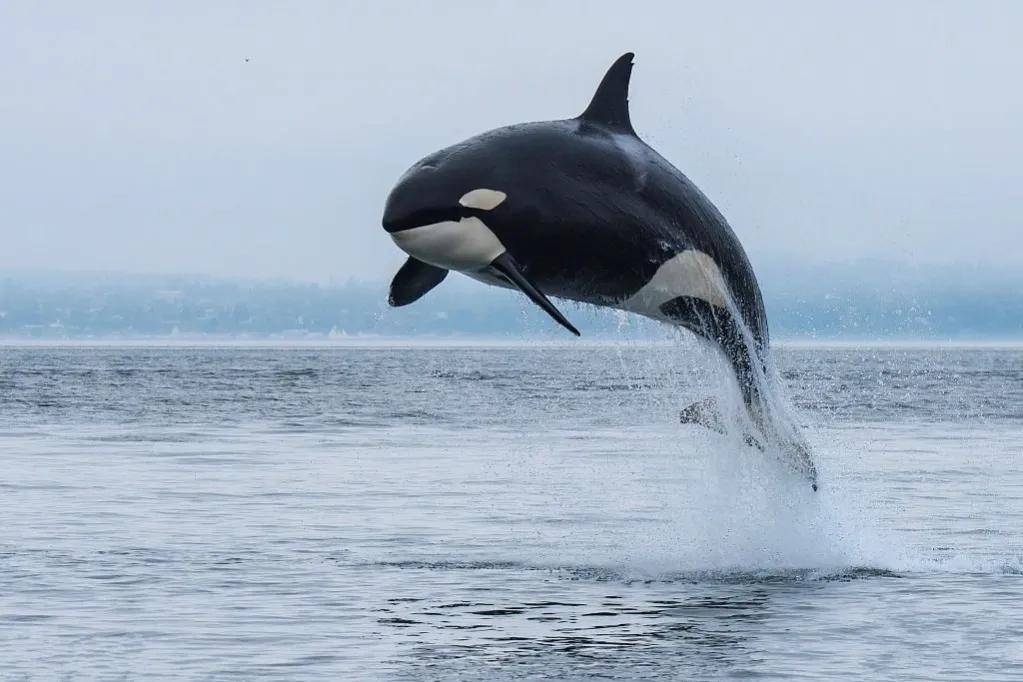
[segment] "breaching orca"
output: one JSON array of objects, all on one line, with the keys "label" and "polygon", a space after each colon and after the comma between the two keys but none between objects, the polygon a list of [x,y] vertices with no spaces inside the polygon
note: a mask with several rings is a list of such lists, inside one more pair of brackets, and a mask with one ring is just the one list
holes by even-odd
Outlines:
[{"label": "breaching orca", "polygon": [[[452,269],[489,284],[518,289],[574,335],[580,333],[549,300],[551,296],[629,311],[685,328],[719,346],[732,365],[752,420],[768,438],[772,431],[763,389],[769,342],[767,322],[761,292],[745,252],[728,223],[707,197],[682,173],[638,137],[632,126],[628,106],[628,89],[634,54],[626,53],[610,67],[585,111],[576,118],[514,125],[492,130],[432,154],[412,166],[399,180],[386,201],[382,226],[409,257],[391,283],[389,302],[394,306],[411,304],[441,282]],[[816,469],[801,438],[790,428],[784,440],[794,465],[816,485]],[[683,410],[683,419],[700,420]]]}]

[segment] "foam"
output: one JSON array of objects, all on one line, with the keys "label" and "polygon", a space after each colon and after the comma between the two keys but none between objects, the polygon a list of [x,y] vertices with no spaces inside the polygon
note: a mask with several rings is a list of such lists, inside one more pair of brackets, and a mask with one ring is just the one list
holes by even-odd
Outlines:
[{"label": "foam", "polygon": [[[752,426],[727,360],[706,345],[681,336],[676,348],[666,348],[643,373],[660,378],[658,388],[649,391],[650,437],[637,447],[654,449],[629,453],[629,464],[594,466],[580,480],[559,482],[581,499],[598,498],[609,519],[593,526],[574,526],[562,533],[543,529],[548,546],[529,559],[529,564],[624,580],[663,579],[671,580],[828,579],[938,572],[967,573],[1019,573],[1021,559],[991,560],[961,556],[936,559],[913,549],[900,535],[880,526],[872,500],[863,498],[861,486],[849,484],[854,473],[847,465],[861,445],[854,442],[815,442],[813,426],[807,431],[820,476],[820,490],[814,493],[806,477],[791,465],[785,446],[768,439],[764,452],[745,443],[743,436]],[[665,417],[693,400],[710,395],[720,404],[727,429],[723,435],[696,425],[662,424]],[[781,421],[780,429],[796,430],[802,416],[786,401],[777,371],[769,364],[769,373],[760,378],[773,418]],[[636,498],[642,497],[647,514],[641,520],[613,522],[638,505]],[[557,481],[550,470],[540,474],[547,484]]]}]

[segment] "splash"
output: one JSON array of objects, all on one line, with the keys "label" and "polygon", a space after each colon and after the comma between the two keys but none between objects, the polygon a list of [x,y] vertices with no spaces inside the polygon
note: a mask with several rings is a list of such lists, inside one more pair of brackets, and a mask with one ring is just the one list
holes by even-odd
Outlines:
[{"label": "splash", "polygon": [[[807,472],[793,461],[793,443],[809,454],[811,446],[799,429],[797,413],[784,396],[780,375],[771,362],[757,376],[765,419],[758,421],[750,413],[729,362],[717,347],[678,329],[674,344],[652,354],[641,374],[653,381],[652,388],[637,388],[646,411],[635,416],[645,422],[627,457],[564,468],[564,452],[552,453],[558,464],[540,468],[538,487],[561,490],[566,499],[558,501],[559,510],[600,506],[593,522],[543,528],[544,545],[533,559],[535,564],[555,568],[573,566],[635,580],[685,576],[841,576],[853,571],[884,571],[895,564],[888,543],[865,508],[839,484],[823,486],[816,493],[807,482]],[[680,406],[709,398],[717,405],[720,429],[673,421]],[[623,375],[636,375],[634,360],[619,352]]]},{"label": "splash", "polygon": [[[794,571],[817,570],[828,574],[859,566],[884,566],[878,551],[883,545],[866,522],[867,517],[848,513],[847,501],[833,490],[813,492],[803,479],[734,436],[691,429],[676,461],[647,478],[647,506],[657,509],[656,518],[614,527],[574,529],[568,542],[558,542],[559,563],[566,559],[565,547],[573,547],[570,563],[608,568],[632,577],[658,577],[682,572],[726,575],[762,572],[775,576]],[[611,500],[608,507],[628,506],[630,500]],[[622,495],[632,495],[628,485]]]}]

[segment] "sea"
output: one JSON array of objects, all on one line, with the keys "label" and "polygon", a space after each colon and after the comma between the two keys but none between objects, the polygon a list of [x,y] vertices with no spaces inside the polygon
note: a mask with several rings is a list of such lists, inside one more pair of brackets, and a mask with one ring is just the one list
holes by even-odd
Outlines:
[{"label": "sea", "polygon": [[777,452],[750,446],[741,433],[680,423],[679,409],[706,397],[735,402],[737,391],[722,359],[695,342],[670,340],[562,344],[433,343],[25,345],[0,345],[0,679],[361,680],[651,679],[1023,680],[1023,346],[780,344],[773,351],[785,394],[813,453],[820,476],[817,493]]}]

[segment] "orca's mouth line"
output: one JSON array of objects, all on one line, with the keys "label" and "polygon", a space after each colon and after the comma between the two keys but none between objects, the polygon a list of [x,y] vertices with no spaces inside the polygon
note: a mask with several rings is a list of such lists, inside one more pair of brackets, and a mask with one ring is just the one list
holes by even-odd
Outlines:
[{"label": "orca's mouth line", "polygon": [[475,208],[458,206],[449,208],[433,209],[424,209],[415,211],[407,216],[396,219],[385,219],[382,224],[386,232],[393,234],[422,227],[444,222],[458,222],[463,219],[473,217],[480,218],[486,215],[487,211]]}]

